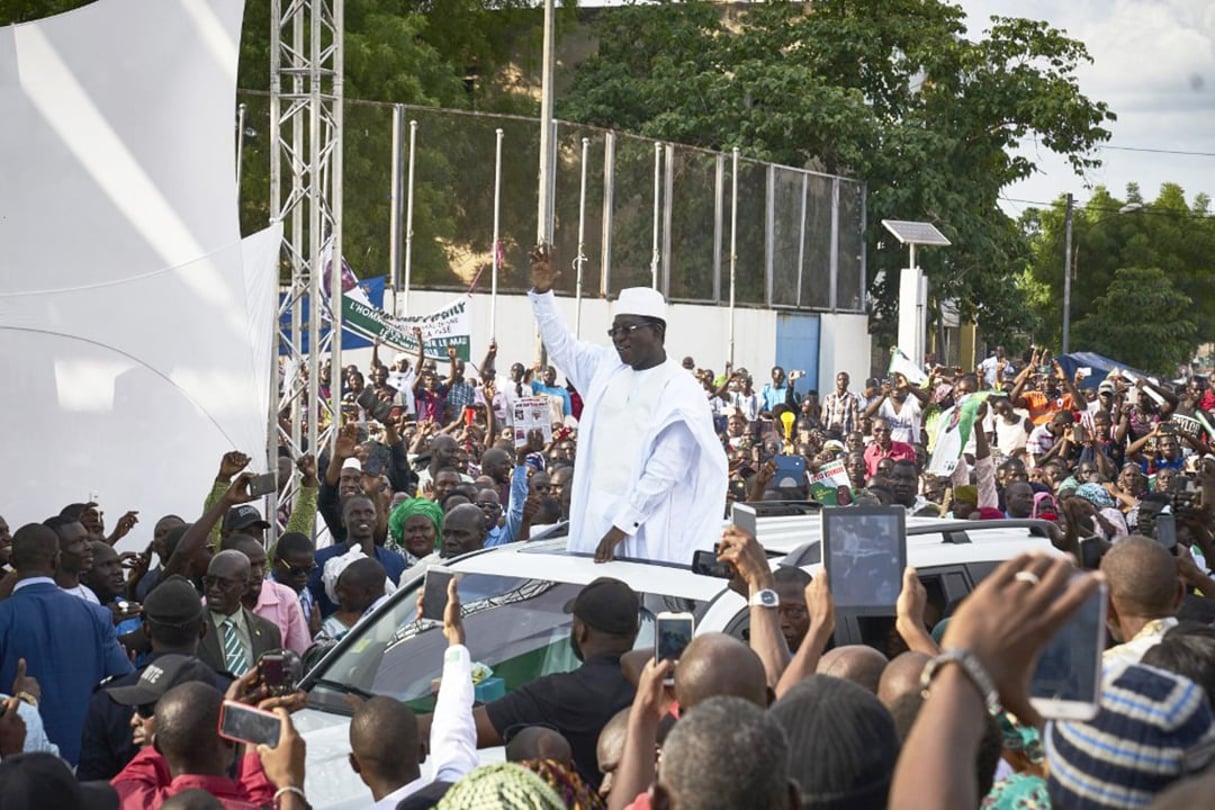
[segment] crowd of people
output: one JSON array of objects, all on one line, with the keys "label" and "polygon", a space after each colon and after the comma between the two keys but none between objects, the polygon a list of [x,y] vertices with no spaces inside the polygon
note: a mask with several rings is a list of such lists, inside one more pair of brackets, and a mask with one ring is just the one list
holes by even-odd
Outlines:
[{"label": "crowd of people", "polygon": [[[1215,394],[1201,377],[1157,382],[1132,373],[1069,376],[1043,348],[1013,358],[999,347],[976,368],[905,368],[857,387],[840,371],[829,394],[797,389],[803,372],[775,367],[761,387],[744,368],[709,369],[665,356],[665,302],[652,290],[625,290],[615,310],[610,347],[572,340],[552,302],[550,255],[534,255],[532,303],[553,365],[514,364],[500,376],[495,342],[479,365],[373,349],[370,369],[320,367],[322,395],[340,384],[343,407],[331,446],[294,458],[283,442],[273,512],[261,511],[249,454],[226,452],[195,516],[160,515],[145,538],[137,511],[125,512],[108,533],[100,503],[71,503],[58,514],[0,523],[0,684],[12,688],[0,714],[0,807],[232,808],[309,806],[303,741],[290,717],[307,699],[293,688],[301,673],[428,567],[477,549],[541,538],[568,521],[569,553],[689,565],[695,549],[713,549],[750,605],[750,637],[699,634],[675,664],[637,650],[639,599],[628,583],[601,576],[573,600],[571,643],[582,664],[475,707],[457,583],[450,583],[442,624],[448,641],[434,714],[421,716],[387,696],[353,702],[349,765],[368,787],[367,806],[379,808],[840,808],[1187,807],[1215,786],[1204,772],[1215,756],[1215,586],[1206,560],[1215,560],[1215,460],[1209,445]],[[946,618],[928,614],[925,591],[912,568],[903,573],[892,644],[830,646],[837,618],[825,571],[772,567],[755,535],[723,526],[731,501],[778,509],[818,497],[830,503],[899,506],[912,515],[961,520],[1031,519],[1066,556],[1022,555],[997,568]],[[1109,591],[1109,640],[1095,718],[1044,722],[1026,697],[1033,662],[1051,636],[1102,582]],[[243,744],[219,732],[229,703],[273,711],[280,724],[278,745]],[[547,409],[546,429],[519,429],[517,404],[537,396]],[[507,762],[479,767],[477,748],[505,745]],[[956,454],[939,437],[961,425]],[[125,538],[142,550],[117,552]]]}]

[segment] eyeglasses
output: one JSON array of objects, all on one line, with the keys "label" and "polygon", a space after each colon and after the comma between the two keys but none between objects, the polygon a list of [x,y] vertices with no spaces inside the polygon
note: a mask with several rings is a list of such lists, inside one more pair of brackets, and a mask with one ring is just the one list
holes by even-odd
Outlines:
[{"label": "eyeglasses", "polygon": [[134,710],[136,715],[145,720],[154,717],[155,703],[143,704],[136,706]]},{"label": "eyeglasses", "polygon": [[204,586],[208,588],[215,586],[225,590],[237,587],[246,588],[249,581],[211,575],[208,574],[203,577]]},{"label": "eyeglasses", "polygon": [[611,338],[630,336],[634,331],[648,325],[643,323],[629,324],[618,327],[612,327],[607,330],[607,334]]},{"label": "eyeglasses", "polygon": [[488,501],[479,501],[475,503],[479,508],[488,509],[501,510],[501,504],[496,502]]},{"label": "eyeglasses", "polygon": [[284,562],[283,565],[287,573],[292,576],[298,576],[307,575],[317,570],[319,566],[315,562],[305,565],[291,565]]},{"label": "eyeglasses", "polygon": [[883,428],[875,427],[871,429],[873,434],[888,434],[891,432],[889,428]]}]

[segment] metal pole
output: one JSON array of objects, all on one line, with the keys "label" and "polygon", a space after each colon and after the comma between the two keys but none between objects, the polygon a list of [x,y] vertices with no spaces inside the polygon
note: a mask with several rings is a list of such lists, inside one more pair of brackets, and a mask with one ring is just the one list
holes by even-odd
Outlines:
[{"label": "metal pole", "polygon": [[662,144],[655,141],[654,148],[653,210],[652,235],[652,258],[651,262],[652,288],[658,289],[658,274],[660,259],[659,249],[661,178]]},{"label": "metal pole", "polygon": [[413,231],[414,187],[416,155],[416,139],[418,127],[418,120],[410,120],[409,149],[409,162],[406,193],[405,246],[404,258],[403,307],[400,314],[407,314],[408,310],[411,279],[411,268]]},{"label": "metal pole", "polygon": [[542,87],[540,126],[538,189],[538,207],[537,242],[545,244],[551,242],[550,223],[550,179],[552,174],[551,155],[551,145],[553,114],[553,69],[554,47],[554,0],[544,0],[542,67]]},{"label": "metal pole", "polygon": [[245,103],[238,104],[237,127],[236,171],[237,198],[239,203],[240,193],[240,184],[242,169],[243,146],[247,108]]},{"label": "metal pole", "polygon": [[491,249],[492,253],[491,298],[490,328],[491,338],[496,340],[496,306],[497,302],[499,269],[498,246],[499,242],[502,154],[504,132],[502,128],[496,128],[496,148],[494,182],[493,236]]},{"label": "metal pole", "polygon": [[392,314],[396,314],[395,297],[401,281],[401,196],[403,183],[402,146],[402,131],[404,124],[404,106],[396,103],[393,107],[392,126],[390,207],[389,258],[390,268],[390,283],[394,298]]},{"label": "metal pole", "polygon": [[333,384],[332,375],[339,374],[342,367],[343,314],[342,305],[344,298],[342,270],[343,260],[343,205],[344,153],[343,145],[344,115],[344,0],[333,0],[331,7],[333,19],[333,75],[332,79],[333,109],[333,135],[331,141],[335,146],[331,159],[330,208],[332,219],[333,268],[331,278],[330,302],[332,322],[330,352],[331,368],[330,407],[333,422],[329,433],[331,458],[336,448],[339,432],[342,398],[341,384]]},{"label": "metal pole", "polygon": [[728,358],[732,367],[734,362],[735,348],[735,305],[737,262],[737,234],[739,150],[735,147],[732,151],[732,163],[731,222],[730,248],[729,265],[730,278],[729,289],[729,303]]},{"label": "metal pole", "polygon": [[575,337],[580,339],[582,292],[583,294],[583,271],[587,259],[585,255],[585,235],[588,169],[588,159],[590,139],[585,137],[582,140],[580,190],[578,234],[578,254],[576,259],[575,318]]},{"label": "metal pole", "polygon": [[600,296],[605,297],[609,295],[611,283],[610,275],[611,267],[612,233],[614,197],[615,132],[609,131],[605,134],[604,147],[604,179],[601,252]]},{"label": "metal pole", "polygon": [[1064,293],[1061,347],[1063,355],[1069,353],[1070,347],[1070,314],[1072,270],[1071,265],[1073,226],[1073,195],[1069,193],[1066,197],[1065,224],[1064,275]]}]

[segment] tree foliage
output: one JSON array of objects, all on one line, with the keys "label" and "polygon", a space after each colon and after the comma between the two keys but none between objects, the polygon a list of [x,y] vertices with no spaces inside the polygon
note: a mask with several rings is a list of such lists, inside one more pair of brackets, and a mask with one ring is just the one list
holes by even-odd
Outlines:
[{"label": "tree foliage", "polygon": [[[967,39],[962,8],[939,0],[824,0],[812,4],[777,2],[749,5],[723,19],[720,6],[696,1],[629,6],[601,16],[599,55],[575,69],[572,87],[558,105],[562,117],[716,149],[739,148],[746,156],[856,176],[869,181],[867,248],[871,279],[881,270],[896,271],[906,259],[877,224],[885,217],[934,222],[954,242],[951,248],[925,251],[921,262],[930,279],[934,303],[955,297],[995,340],[1034,325],[1009,279],[1024,267],[1029,255],[1025,237],[996,204],[1002,189],[1036,170],[1032,159],[1013,153],[1020,140],[1032,137],[1049,150],[1066,155],[1078,172],[1097,165],[1092,149],[1110,136],[1103,124],[1115,118],[1105,105],[1080,94],[1074,70],[1089,58],[1083,44],[1038,21],[995,17],[981,37]],[[893,272],[870,290],[892,330],[898,291]]]},{"label": "tree foliage", "polygon": [[[1105,320],[1111,328],[1147,324],[1136,306],[1119,313],[1097,311],[1097,301],[1108,294],[1120,268],[1149,267],[1161,269],[1173,288],[1186,300],[1172,313],[1194,325],[1191,350],[1215,333],[1215,220],[1209,216],[1210,199],[1200,194],[1189,204],[1180,185],[1165,183],[1154,201],[1145,202],[1136,184],[1129,185],[1125,200],[1114,197],[1103,187],[1097,187],[1088,202],[1073,211],[1073,234],[1071,318],[1074,324],[1085,318],[1095,325]],[[1050,292],[1037,306],[1044,341],[1056,346],[1061,328],[1065,253],[1065,204],[1061,199],[1047,209],[1029,209],[1022,217],[1021,224],[1032,243],[1031,273],[1035,281]],[[1091,348],[1079,341],[1079,333],[1071,340],[1075,349]]]},{"label": "tree foliage", "polygon": [[1181,314],[1190,309],[1191,299],[1176,289],[1165,271],[1159,268],[1126,267],[1117,269],[1105,293],[1093,301],[1091,312],[1074,325],[1078,345],[1116,359],[1131,366],[1170,377],[1176,373],[1178,365],[1189,362],[1193,355],[1197,330],[1193,322]]}]

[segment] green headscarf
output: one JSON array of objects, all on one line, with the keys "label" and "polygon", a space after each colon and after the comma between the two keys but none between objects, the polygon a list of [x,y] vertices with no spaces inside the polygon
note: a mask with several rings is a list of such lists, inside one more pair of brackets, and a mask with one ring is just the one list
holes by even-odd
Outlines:
[{"label": "green headscarf", "polygon": [[414,498],[400,503],[390,514],[388,520],[388,526],[389,534],[398,547],[403,547],[404,524],[411,516],[422,515],[428,518],[435,528],[435,547],[438,548],[441,536],[443,513],[438,504],[428,499],[422,498]]},{"label": "green headscarf", "polygon": [[557,794],[536,774],[519,764],[503,762],[479,767],[455,784],[437,805],[438,810],[566,810],[566,806]]}]

